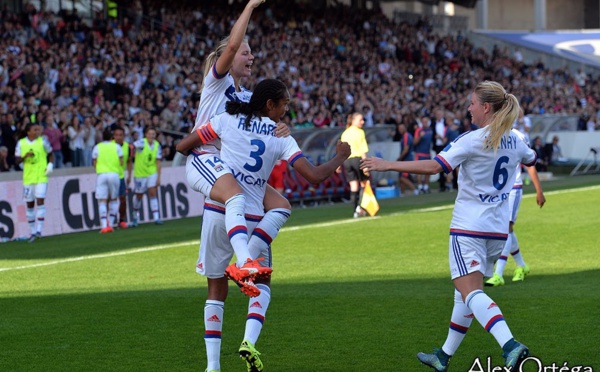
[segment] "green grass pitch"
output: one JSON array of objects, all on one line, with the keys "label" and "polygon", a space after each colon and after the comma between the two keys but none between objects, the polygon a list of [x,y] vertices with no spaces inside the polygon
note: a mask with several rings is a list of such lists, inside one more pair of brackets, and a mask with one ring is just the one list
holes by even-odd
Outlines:
[{"label": "green grass pitch", "polygon": [[[274,267],[271,303],[257,348],[261,351],[266,371],[429,371],[417,361],[415,353],[441,346],[446,337],[452,307],[453,289],[448,270],[448,231],[454,194],[436,193],[424,196],[382,200],[380,213],[377,218],[351,219],[352,208],[345,204],[297,209],[274,243]],[[203,338],[203,309],[206,293],[206,281],[195,272],[201,218],[167,222],[164,226],[146,225],[104,236],[94,232],[44,238],[32,244],[17,242],[0,244],[0,371],[205,371],[206,361]],[[548,204],[541,210],[535,205],[532,186],[527,186],[515,230],[531,273],[523,283],[511,283],[514,262],[510,257],[505,273],[506,286],[485,290],[499,304],[514,335],[548,366],[587,366],[599,371],[600,237],[600,176],[585,176],[544,183]],[[225,308],[221,364],[223,371],[245,371],[245,365],[236,354],[243,335],[248,300],[232,284]],[[469,371],[476,357],[502,365],[501,350],[493,338],[475,321],[450,365],[450,371]]]}]

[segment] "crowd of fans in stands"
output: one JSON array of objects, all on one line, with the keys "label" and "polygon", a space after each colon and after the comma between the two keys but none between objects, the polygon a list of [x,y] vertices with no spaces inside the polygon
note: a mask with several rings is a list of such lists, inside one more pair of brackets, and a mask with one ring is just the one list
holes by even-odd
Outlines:
[{"label": "crowd of fans in stands", "polygon": [[[63,11],[56,15],[27,4],[22,14],[11,13],[5,5],[0,18],[0,170],[13,169],[15,144],[27,122],[41,123],[55,151],[56,165],[91,166],[91,149],[101,138],[103,128],[113,125],[124,126],[128,142],[141,138],[144,126],[158,127],[165,160],[173,159],[177,132],[187,132],[193,126],[201,87],[204,58],[227,33],[245,3],[212,2],[210,7],[195,8],[186,2],[170,3],[135,0],[114,19],[83,20],[76,12]],[[343,6],[324,12],[316,12],[308,6],[289,3],[258,9],[247,33],[255,59],[252,78],[244,84],[250,89],[263,78],[279,78],[288,85],[293,99],[287,121],[293,127],[344,127],[347,114],[358,111],[364,114],[366,125],[406,123],[412,132],[422,118],[432,116],[436,108],[444,109],[449,119],[459,124],[465,119],[469,93],[477,82],[486,79],[496,80],[518,97],[526,114],[560,113],[577,114],[585,119],[585,130],[597,129],[600,110],[600,84],[584,74],[573,74],[566,69],[549,70],[542,64],[528,65],[496,47],[492,54],[476,48],[463,35],[441,35],[433,32],[425,20],[415,24],[393,23],[382,14],[368,11],[354,12]]]}]

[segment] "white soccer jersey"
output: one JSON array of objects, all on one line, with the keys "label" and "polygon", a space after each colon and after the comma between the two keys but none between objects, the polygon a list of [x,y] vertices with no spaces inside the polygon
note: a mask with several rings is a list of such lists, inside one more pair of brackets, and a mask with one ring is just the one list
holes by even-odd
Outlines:
[{"label": "white soccer jersey", "polygon": [[[224,112],[228,101],[249,102],[253,92],[242,87],[240,92],[236,91],[233,77],[228,72],[224,75],[218,75],[215,69],[216,64],[212,66],[210,73],[204,79],[204,86],[202,90],[197,116],[196,115],[194,130],[207,123],[213,115]],[[200,147],[200,152],[218,154],[221,147],[220,139],[215,140]]]},{"label": "white soccer jersey", "polygon": [[484,143],[487,130],[481,129],[469,132],[458,138],[435,157],[446,173],[450,173],[453,169],[460,165],[459,178],[459,187],[452,218],[450,234],[491,239],[506,239],[508,231],[506,220],[508,213],[508,195],[514,184],[516,168],[521,162],[529,166],[535,164],[536,154],[521,138],[514,133],[510,132],[503,136],[500,146],[497,151],[491,150],[484,150]]},{"label": "white soccer jersey", "polygon": [[263,203],[267,181],[277,160],[286,160],[291,165],[303,155],[296,141],[291,136],[281,138],[275,137],[274,132],[276,125],[271,119],[264,117],[260,120],[256,117],[252,118],[249,128],[246,130],[245,121],[246,117],[242,115],[234,116],[224,113],[212,117],[208,123],[198,129],[198,133],[203,141],[209,141],[220,136],[223,145],[220,156],[223,161],[230,167],[234,176],[243,189],[246,196],[246,213],[261,216],[265,213]]},{"label": "white soccer jersey", "polygon": [[[519,164],[516,169],[516,174],[514,186],[513,188],[522,188],[523,181],[522,178],[522,169],[521,164]],[[518,130],[514,128],[511,131],[520,138],[526,143],[529,148],[530,144],[528,138],[523,133]]]}]

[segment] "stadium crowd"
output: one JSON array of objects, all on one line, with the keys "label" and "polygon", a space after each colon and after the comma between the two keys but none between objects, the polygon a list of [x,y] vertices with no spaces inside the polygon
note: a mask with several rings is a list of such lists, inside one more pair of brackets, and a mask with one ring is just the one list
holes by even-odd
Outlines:
[{"label": "stadium crowd", "polygon": [[[103,128],[114,125],[123,126],[128,143],[140,138],[147,125],[159,127],[164,160],[172,160],[179,132],[188,132],[194,123],[202,81],[203,59],[227,33],[246,2],[213,2],[210,7],[198,8],[187,2],[167,3],[158,0],[146,2],[135,0],[126,8],[120,8],[117,18],[84,20],[74,10],[54,14],[27,4],[21,14],[12,13],[4,6],[0,19],[0,140],[1,170],[14,169],[14,147],[27,122],[41,123],[55,153],[55,166],[90,166],[93,146],[101,141]],[[491,54],[477,48],[462,34],[442,35],[434,32],[425,19],[413,24],[392,22],[381,13],[369,11],[354,12],[344,6],[318,13],[306,6],[286,2],[267,5],[257,11],[248,29],[249,41],[255,60],[252,77],[246,83],[251,90],[263,78],[279,78],[288,85],[293,99],[286,121],[293,127],[344,127],[348,113],[362,112],[367,127],[377,123],[394,124],[405,123],[411,133],[420,125],[422,118],[434,117],[436,109],[443,111],[447,126],[462,124],[467,114],[468,96],[475,83],[486,79],[498,81],[519,99],[525,114],[561,113],[578,114],[586,124],[580,124],[581,130],[597,130],[600,113],[600,83],[583,73],[572,73],[566,69],[550,70],[541,63],[528,65],[506,51],[495,48]]]}]

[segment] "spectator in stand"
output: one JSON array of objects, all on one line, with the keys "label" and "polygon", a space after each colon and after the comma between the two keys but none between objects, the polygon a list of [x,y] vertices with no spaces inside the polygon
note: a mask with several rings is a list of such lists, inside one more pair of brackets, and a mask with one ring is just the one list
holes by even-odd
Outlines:
[{"label": "spectator in stand", "polygon": [[549,165],[555,165],[569,161],[563,156],[561,148],[559,144],[559,137],[555,135],[552,139],[552,142],[545,145],[544,149],[546,155],[549,160]]},{"label": "spectator in stand", "polygon": [[[414,156],[413,147],[414,140],[413,135],[408,132],[405,123],[401,123],[397,125],[397,130],[399,135],[401,148],[399,158],[396,160],[401,161],[410,161],[414,160]],[[412,180],[412,176],[406,172],[400,172],[399,175],[399,184],[401,189],[401,193],[405,194],[407,188],[411,190],[415,195],[419,195],[419,190],[416,189],[414,184]]]},{"label": "spectator in stand", "polygon": [[532,148],[536,153],[537,157],[537,161],[535,167],[538,172],[547,172],[548,168],[548,157],[545,151],[545,146],[540,136],[536,136]]},{"label": "spectator in stand", "polygon": [[[421,124],[422,126],[416,129],[414,137],[414,142],[415,160],[426,160],[431,159],[431,151],[434,134],[430,124],[430,118],[424,115],[421,119]],[[418,193],[430,193],[429,184],[430,175],[417,174],[418,188]]]},{"label": "spectator in stand", "polygon": [[93,118],[89,116],[84,118],[83,127],[83,133],[84,131],[83,140],[82,165],[86,167],[92,166],[92,153],[93,149],[97,143],[104,141],[103,136],[103,128],[98,128],[101,130],[97,131],[93,122]]},{"label": "spectator in stand", "polygon": [[85,132],[80,124],[79,116],[73,116],[71,120],[70,124],[67,129],[68,133],[71,163],[72,167],[78,167],[83,166],[83,159],[84,137]]},{"label": "spectator in stand", "polygon": [[0,172],[7,172],[11,170],[11,168],[8,162],[8,148],[5,146],[0,146]]},{"label": "spectator in stand", "polygon": [[[436,154],[439,154],[445,147],[448,141],[446,137],[446,132],[448,128],[449,123],[447,123],[444,110],[441,108],[437,108],[434,112],[435,118],[434,116],[435,121],[432,126],[433,132],[434,133],[433,148]],[[446,175],[442,170],[439,174],[438,182],[439,186],[439,191],[443,192],[447,190],[446,183]]]},{"label": "spectator in stand", "polygon": [[64,167],[62,149],[62,144],[65,139],[62,131],[54,119],[54,114],[50,111],[45,118],[45,128],[43,133],[47,138],[52,148],[53,153],[54,157],[54,168],[56,169]]}]

